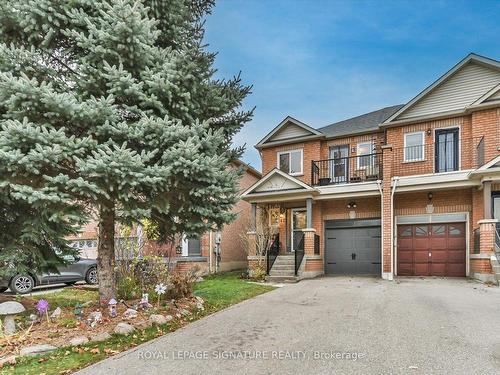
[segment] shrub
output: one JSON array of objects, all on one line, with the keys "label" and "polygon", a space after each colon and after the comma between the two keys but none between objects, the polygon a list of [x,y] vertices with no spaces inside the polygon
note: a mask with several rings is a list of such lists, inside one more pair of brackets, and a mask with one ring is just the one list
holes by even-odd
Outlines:
[{"label": "shrub", "polygon": [[117,295],[119,299],[129,300],[139,298],[141,294],[141,289],[136,278],[133,276],[126,276],[124,277],[119,277],[117,281]]},{"label": "shrub", "polygon": [[196,266],[184,272],[175,271],[170,275],[169,282],[169,288],[167,294],[169,298],[177,299],[192,296],[194,285],[198,277],[199,270]]},{"label": "shrub", "polygon": [[266,270],[264,266],[257,266],[249,270],[249,278],[253,280],[260,281],[264,280],[266,275]]},{"label": "shrub", "polygon": [[169,272],[168,267],[162,257],[152,256],[154,257],[147,257],[131,259],[125,259],[121,260],[117,268],[117,298],[128,300],[135,299],[139,299],[144,291],[150,294],[150,298],[157,298],[154,288],[156,284],[161,283],[167,284]]}]

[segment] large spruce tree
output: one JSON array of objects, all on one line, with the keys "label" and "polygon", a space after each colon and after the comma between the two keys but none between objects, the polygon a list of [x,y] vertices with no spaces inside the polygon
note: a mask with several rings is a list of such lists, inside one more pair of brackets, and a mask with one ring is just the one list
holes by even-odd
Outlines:
[{"label": "large spruce tree", "polygon": [[[40,256],[50,252],[50,244],[64,246],[63,237],[94,210],[99,218],[98,262],[100,298],[106,300],[115,295],[114,261],[115,225],[120,222],[130,223],[147,217],[156,224],[161,239],[167,240],[177,233],[198,234],[214,226],[221,226],[233,217],[229,212],[238,194],[238,174],[225,167],[238,150],[231,149],[232,136],[251,118],[251,111],[238,110],[250,88],[242,85],[239,76],[229,80],[214,80],[214,54],[207,52],[203,42],[203,20],[214,4],[212,0],[4,0],[0,6],[0,197],[2,209],[13,213],[9,224],[13,235],[40,230],[27,239],[33,242],[22,251],[34,251],[43,242],[46,250]],[[8,246],[6,242],[0,245],[3,252]],[[30,225],[36,215],[37,226]]]}]

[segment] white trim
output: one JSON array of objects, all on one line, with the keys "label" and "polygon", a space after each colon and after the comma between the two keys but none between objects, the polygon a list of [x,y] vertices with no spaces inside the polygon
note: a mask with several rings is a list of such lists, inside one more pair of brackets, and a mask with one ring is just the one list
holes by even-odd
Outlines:
[{"label": "white trim", "polygon": [[[461,144],[462,140],[461,135],[461,126],[459,125],[449,125],[451,126],[442,127],[433,129],[433,133],[434,151],[435,153],[436,143],[436,130],[446,130],[459,128],[458,129],[458,171],[462,171],[462,162],[461,153],[462,149]],[[434,173],[448,173],[446,172],[436,172],[436,162],[434,162]],[[456,171],[447,171],[450,172],[458,172]]]},{"label": "white trim", "polygon": [[[316,192],[317,190],[306,184],[300,180],[282,171],[277,168],[275,168],[272,170],[261,179],[256,182],[240,195],[241,198],[248,196],[254,190],[260,186],[276,174],[286,178],[295,183],[305,190],[296,189],[298,190],[289,190],[288,192],[298,193],[309,192]],[[267,192],[262,192],[252,193],[257,195],[262,194],[277,194],[275,193],[283,194],[285,191],[279,191]]]},{"label": "white trim", "polygon": [[487,92],[477,100],[470,105],[469,107],[475,106],[481,104],[486,101],[492,96],[496,94],[496,93],[500,91],[500,83],[499,83],[490,90]]},{"label": "white trim", "polygon": [[[367,166],[360,166],[360,161],[362,156],[366,156],[370,155],[374,153],[374,143],[373,139],[368,141],[358,142],[356,146],[356,166],[357,170],[366,169]],[[361,145],[366,145],[369,144],[369,148],[371,148],[370,152],[367,154],[360,154],[359,150]]]},{"label": "white trim", "polygon": [[[403,158],[403,162],[407,163],[410,162],[414,162],[425,161],[425,138],[426,132],[424,131],[418,131],[414,132],[404,133],[404,147]],[[421,158],[409,160],[408,161],[406,156],[407,147],[417,147],[420,146],[421,148]],[[415,134],[420,134],[422,137],[422,141],[421,145],[409,146],[407,146],[407,136],[413,135],[417,135]]]},{"label": "white trim", "polygon": [[182,245],[182,256],[188,256],[188,239],[186,235],[184,233],[182,236],[181,247]]},{"label": "white trim", "polygon": [[[470,273],[469,271],[470,265],[470,212],[449,212],[445,213],[429,214],[411,215],[398,215],[394,216],[395,225],[396,229],[394,232],[394,255],[395,261],[394,270],[394,274],[398,276],[397,269],[397,257],[398,253],[397,249],[398,237],[397,235],[398,231],[397,229],[398,225],[415,225],[420,223],[429,225],[433,224],[432,217],[437,217],[447,215],[465,215],[465,220],[452,221],[446,222],[441,223],[446,224],[457,222],[465,222],[465,229],[466,255],[465,263],[466,269],[465,276],[468,277]],[[403,217],[421,217],[425,216],[430,218],[429,222],[418,222],[418,220],[414,222],[398,224],[398,218]]]},{"label": "white trim", "polygon": [[[260,141],[259,141],[255,147],[258,148],[260,147],[283,127],[290,122],[291,123],[304,129],[308,131],[315,136],[323,136],[323,134],[317,130],[298,120],[290,116],[288,116],[283,120],[270,132]],[[293,139],[299,139],[304,137],[290,138]],[[279,141],[287,141],[285,139]]]},{"label": "white trim", "polygon": [[289,154],[289,167],[291,170],[291,153],[296,152],[300,152],[300,165],[301,167],[300,172],[289,172],[289,173],[282,171],[286,173],[291,176],[301,176],[304,174],[303,161],[303,148],[298,148],[300,149],[294,149],[283,151],[278,151],[277,154],[277,169],[281,170],[280,167],[280,156],[284,154]]}]

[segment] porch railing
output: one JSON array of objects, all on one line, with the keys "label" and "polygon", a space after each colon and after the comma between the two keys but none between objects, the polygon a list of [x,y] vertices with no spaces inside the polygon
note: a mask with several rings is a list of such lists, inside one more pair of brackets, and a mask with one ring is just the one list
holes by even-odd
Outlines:
[{"label": "porch railing", "polygon": [[319,186],[346,183],[355,183],[367,181],[374,181],[382,179],[382,153],[374,153],[365,155],[342,157],[328,159],[312,161],[312,185],[321,185]]},{"label": "porch railing", "polygon": [[275,234],[273,239],[268,249],[266,256],[266,261],[267,267],[266,272],[268,276],[275,261],[279,254],[279,243],[280,245],[279,238],[279,234]]},{"label": "porch railing", "polygon": [[298,269],[299,269],[303,259],[304,255],[304,243],[305,237],[303,234],[296,248],[295,249],[295,274],[297,277],[298,273]]},{"label": "porch railing", "polygon": [[[459,139],[430,143],[419,145],[396,148],[393,151],[392,166],[392,173],[396,176],[404,176],[448,172],[457,171],[477,168],[483,165],[485,160],[485,142],[484,137],[475,137],[477,138]],[[426,134],[425,138],[429,138]]]},{"label": "porch railing", "polygon": [[314,255],[319,255],[320,253],[320,236],[316,234],[314,236]]}]

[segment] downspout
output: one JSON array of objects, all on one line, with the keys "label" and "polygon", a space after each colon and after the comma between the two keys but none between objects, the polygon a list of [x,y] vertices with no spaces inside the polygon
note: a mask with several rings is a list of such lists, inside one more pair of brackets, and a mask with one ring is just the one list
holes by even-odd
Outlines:
[{"label": "downspout", "polygon": [[[377,180],[377,185],[379,190],[381,202],[381,241],[382,257],[383,260],[383,242],[384,244],[383,237],[384,220],[383,217],[383,195],[382,182],[381,180]],[[383,262],[381,262],[381,274],[383,274]]]},{"label": "downspout", "polygon": [[399,177],[394,177],[393,179],[394,183],[392,187],[391,194],[391,208],[390,210],[391,228],[390,248],[391,254],[390,252],[391,258],[391,273],[389,279],[389,280],[393,280],[394,274],[394,196],[397,186],[399,179]]}]

